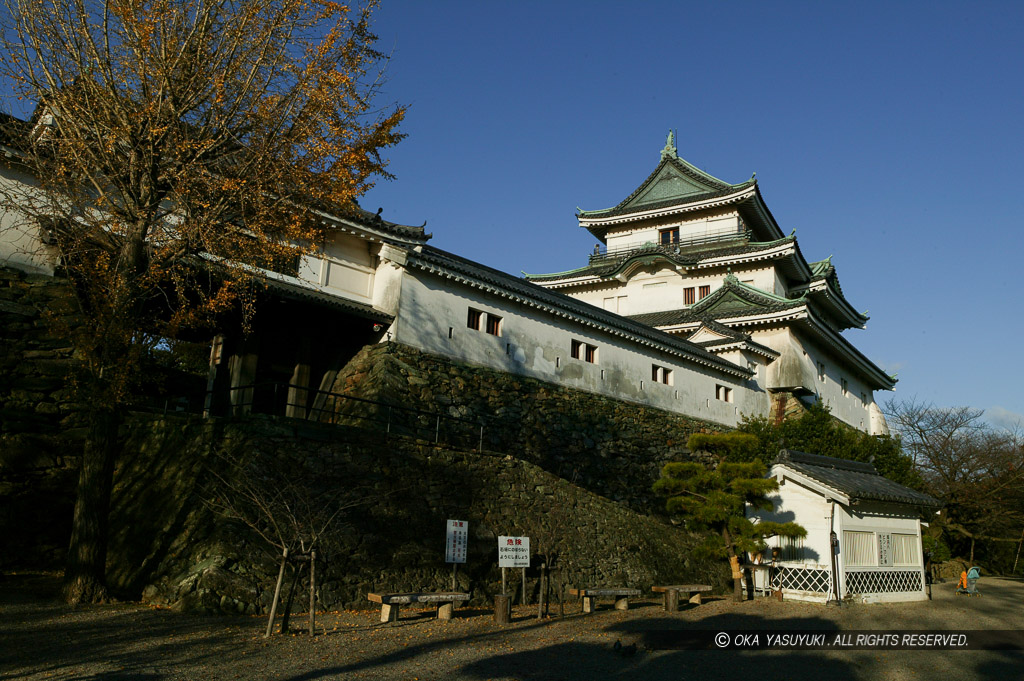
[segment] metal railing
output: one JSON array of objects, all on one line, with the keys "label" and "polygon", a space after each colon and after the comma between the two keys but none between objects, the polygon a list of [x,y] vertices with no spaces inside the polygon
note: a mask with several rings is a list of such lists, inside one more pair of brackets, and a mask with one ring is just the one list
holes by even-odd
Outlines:
[{"label": "metal railing", "polygon": [[234,387],[229,390],[228,413],[234,415],[261,414],[289,417],[324,424],[348,426],[436,443],[482,450],[484,438],[484,425],[478,421],[344,394],[317,390],[283,382],[269,382]]},{"label": "metal railing", "polygon": [[605,246],[599,246],[591,256],[589,261],[591,265],[599,264],[621,258],[640,252],[664,253],[668,254],[677,253],[684,249],[694,246],[741,240],[749,241],[752,233],[748,230],[743,230],[693,236],[670,243],[664,244],[653,242],[636,243],[610,250]]}]

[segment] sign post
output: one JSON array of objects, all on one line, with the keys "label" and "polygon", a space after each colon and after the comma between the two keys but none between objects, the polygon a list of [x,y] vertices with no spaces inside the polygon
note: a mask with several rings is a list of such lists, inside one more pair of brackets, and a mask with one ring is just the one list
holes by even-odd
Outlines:
[{"label": "sign post", "polygon": [[498,536],[498,551],[499,565],[502,569],[503,585],[503,593],[506,589],[505,574],[505,568],[521,568],[523,588],[522,593],[522,603],[526,604],[526,569],[530,564],[530,550],[529,537]]},{"label": "sign post", "polygon": [[456,591],[457,564],[466,563],[468,542],[468,521],[448,519],[447,524],[446,543],[445,562],[453,564],[452,591]]}]

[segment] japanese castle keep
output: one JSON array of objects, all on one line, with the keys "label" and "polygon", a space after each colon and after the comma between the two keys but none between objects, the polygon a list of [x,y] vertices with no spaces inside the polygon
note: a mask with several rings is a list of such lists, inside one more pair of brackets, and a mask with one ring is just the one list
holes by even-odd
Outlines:
[{"label": "japanese castle keep", "polygon": [[[288,384],[288,416],[311,419],[331,391],[337,372],[365,345],[393,342],[456,362],[531,378],[733,427],[746,415],[781,418],[820,398],[838,419],[871,435],[888,431],[875,399],[875,390],[891,390],[896,382],[842,336],[843,329],[863,328],[868,318],[847,303],[831,260],[807,262],[793,234],[785,235],[766,206],[755,178],[735,185],[719,180],[679,158],[671,134],[655,169],[639,187],[613,208],[578,212],[578,223],[601,242],[582,267],[563,273],[514,276],[433,247],[424,228],[394,224],[362,210],[320,217],[332,232],[316,254],[303,258],[294,272],[267,272],[272,321],[245,338],[238,329],[224,328],[213,341],[207,404],[238,412],[255,402],[240,386],[271,382]],[[38,225],[12,213],[5,216],[0,236],[0,265],[51,275],[58,258]],[[33,184],[11,162],[0,169],[0,184],[10,194]]]},{"label": "japanese castle keep", "polygon": [[[873,397],[876,390],[891,390],[896,382],[842,336],[843,329],[864,328],[868,318],[855,310],[844,296],[831,259],[809,263],[802,254],[794,234],[785,235],[764,202],[755,178],[733,185],[707,174],[678,156],[671,132],[655,169],[633,192],[611,209],[578,211],[578,222],[601,242],[583,267],[555,274],[526,275],[529,281],[687,341],[750,372],[750,379],[737,389],[718,383],[706,402],[740,402],[736,389],[745,391],[745,413],[783,416],[798,400],[822,399],[840,421],[872,434],[887,433],[885,420]],[[675,377],[666,369],[653,364],[646,378],[655,383],[672,383]]]}]

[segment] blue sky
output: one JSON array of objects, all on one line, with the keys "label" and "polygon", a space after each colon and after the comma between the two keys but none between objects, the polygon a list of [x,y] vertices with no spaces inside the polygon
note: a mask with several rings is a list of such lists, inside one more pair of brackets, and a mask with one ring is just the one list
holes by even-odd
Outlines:
[{"label": "blue sky", "polygon": [[724,181],[741,182],[756,172],[764,198],[785,232],[794,229],[809,261],[832,256],[850,303],[871,316],[867,329],[847,331],[847,337],[899,381],[895,394],[879,393],[878,399],[914,397],[940,405],[984,407],[991,421],[1006,424],[1024,418],[1024,393],[1017,349],[1024,329],[1016,272],[1022,265],[1024,185],[1024,3],[826,2],[405,2],[385,0],[374,25],[382,49],[392,54],[381,102],[407,103],[406,140],[389,152],[393,182],[381,182],[363,199],[364,207],[404,224],[427,223],[434,245],[508,272],[554,273],[583,265],[595,241],[574,219],[574,210],[608,208],[623,199],[655,168],[669,127],[678,130],[678,154]]}]

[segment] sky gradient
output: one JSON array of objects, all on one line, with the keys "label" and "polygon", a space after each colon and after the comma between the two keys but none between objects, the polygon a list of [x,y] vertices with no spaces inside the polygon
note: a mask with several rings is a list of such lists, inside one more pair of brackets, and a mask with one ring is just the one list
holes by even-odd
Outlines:
[{"label": "sky gradient", "polygon": [[853,306],[871,317],[866,330],[850,330],[844,335],[899,381],[895,393],[877,392],[878,402],[915,397],[942,406],[984,407],[991,422],[1008,426],[1024,417],[1023,372],[1016,358],[1024,325],[1016,273],[1022,266],[1024,71],[1024,3],[616,2],[383,2],[373,27],[391,58],[380,103],[409,104],[403,143],[388,152],[395,181],[378,183],[361,203],[392,221],[427,225],[433,245],[514,274],[563,271],[584,265],[596,241],[576,223],[573,212],[611,207],[631,193],[655,167],[668,130],[676,129],[679,156],[729,183],[742,182],[756,172],[762,194],[785,234],[796,228],[802,251],[810,262],[832,256],[844,293]]}]

